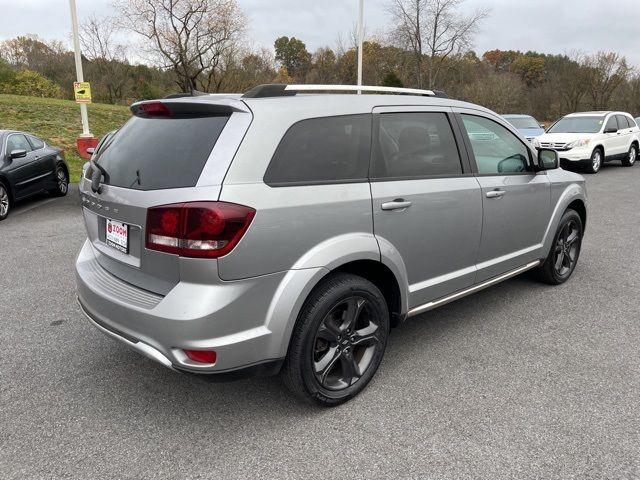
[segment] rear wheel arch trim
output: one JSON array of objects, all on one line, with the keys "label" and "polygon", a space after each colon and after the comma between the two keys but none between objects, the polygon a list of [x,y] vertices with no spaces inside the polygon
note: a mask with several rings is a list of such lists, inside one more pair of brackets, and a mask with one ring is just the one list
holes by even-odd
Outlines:
[{"label": "rear wheel arch trim", "polygon": [[[287,354],[294,329],[303,306],[310,294],[324,280],[334,273],[341,272],[347,272],[354,273],[353,265],[366,263],[371,264],[378,264],[380,269],[385,269],[394,277],[399,295],[399,311],[392,317],[394,326],[399,324],[405,319],[408,308],[408,295],[402,287],[402,281],[388,264],[381,261],[379,255],[372,259],[370,253],[359,257],[349,256],[343,257],[341,262],[335,262],[331,268],[325,267],[318,267],[294,270],[290,270],[280,284],[269,309],[266,319],[266,327],[272,331],[278,329],[282,333],[279,353],[283,357]],[[376,282],[364,275],[359,275],[375,284]],[[300,287],[291,289],[295,285],[300,285],[300,280],[304,284]],[[283,312],[287,312],[287,319],[283,317]]]}]

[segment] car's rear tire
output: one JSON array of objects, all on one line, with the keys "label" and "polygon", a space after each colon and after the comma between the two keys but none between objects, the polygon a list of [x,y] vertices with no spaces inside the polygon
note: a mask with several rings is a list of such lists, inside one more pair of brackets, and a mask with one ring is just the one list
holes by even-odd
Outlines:
[{"label": "car's rear tire", "polygon": [[636,145],[632,144],[629,149],[629,151],[627,155],[622,161],[622,165],[628,167],[630,167],[634,165],[638,155],[638,149]]},{"label": "car's rear tire", "polygon": [[338,273],[325,278],[312,292],[303,305],[293,332],[288,353],[281,374],[285,384],[296,396],[310,403],[327,407],[338,405],[352,398],[365,388],[377,370],[382,360],[388,339],[390,322],[388,309],[383,295],[375,285],[364,278],[352,274]]},{"label": "car's rear tire", "polygon": [[61,197],[66,195],[68,191],[69,178],[66,170],[62,164],[58,164],[56,168],[55,174],[56,178],[56,188],[51,189],[49,192],[52,195],[56,196]]},{"label": "car's rear tire", "polygon": [[538,270],[539,278],[544,282],[553,285],[558,285],[567,281],[573,273],[579,258],[583,233],[583,226],[582,221],[579,215],[576,211],[569,209],[563,215],[561,219],[549,254],[542,266]]},{"label": "car's rear tire", "polygon": [[8,188],[6,186],[4,183],[0,182],[0,221],[4,220],[8,216],[11,209],[12,204]]},{"label": "car's rear tire", "polygon": [[601,168],[604,161],[604,153],[602,149],[598,147],[592,153],[591,157],[587,166],[587,172],[594,174],[599,172]]}]

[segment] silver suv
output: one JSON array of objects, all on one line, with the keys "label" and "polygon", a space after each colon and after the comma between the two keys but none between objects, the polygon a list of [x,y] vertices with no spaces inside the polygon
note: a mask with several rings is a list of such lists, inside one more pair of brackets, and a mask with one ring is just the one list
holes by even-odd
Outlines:
[{"label": "silver suv", "polygon": [[569,279],[578,261],[586,219],[585,185],[582,176],[559,169],[556,151],[535,149],[508,123],[486,108],[446,98],[430,91],[361,87],[393,94],[328,94],[326,90],[348,91],[354,87],[272,85],[257,87],[242,97],[200,96],[140,102],[130,107],[134,115],[101,149],[79,185],[88,237],[76,261],[78,303],[99,330],[175,371],[205,374],[211,378],[280,372],[290,389],[304,399],[326,406],[341,404],[364,389],[381,363],[391,328],[408,318],[535,268],[543,281],[557,285]]}]

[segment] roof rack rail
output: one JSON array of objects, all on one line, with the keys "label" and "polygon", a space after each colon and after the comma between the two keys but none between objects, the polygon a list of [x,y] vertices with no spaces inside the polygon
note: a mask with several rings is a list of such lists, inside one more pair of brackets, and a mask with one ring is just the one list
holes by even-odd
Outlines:
[{"label": "roof rack rail", "polygon": [[445,92],[428,90],[380,86],[335,85],[316,85],[266,84],[255,87],[243,95],[244,98],[261,98],[272,97],[293,96],[300,92],[369,92],[390,93],[448,98]]}]

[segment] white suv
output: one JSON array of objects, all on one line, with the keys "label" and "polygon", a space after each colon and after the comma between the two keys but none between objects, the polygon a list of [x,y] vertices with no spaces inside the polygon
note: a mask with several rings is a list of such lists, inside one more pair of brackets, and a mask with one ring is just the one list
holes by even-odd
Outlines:
[{"label": "white suv", "polygon": [[621,160],[623,166],[632,166],[638,157],[640,138],[640,130],[632,116],[624,112],[583,112],[570,114],[560,119],[543,135],[534,140],[534,146],[538,148],[553,149],[558,151],[562,166],[568,168],[574,166],[585,167],[589,173],[597,173],[604,162],[615,160]]}]

